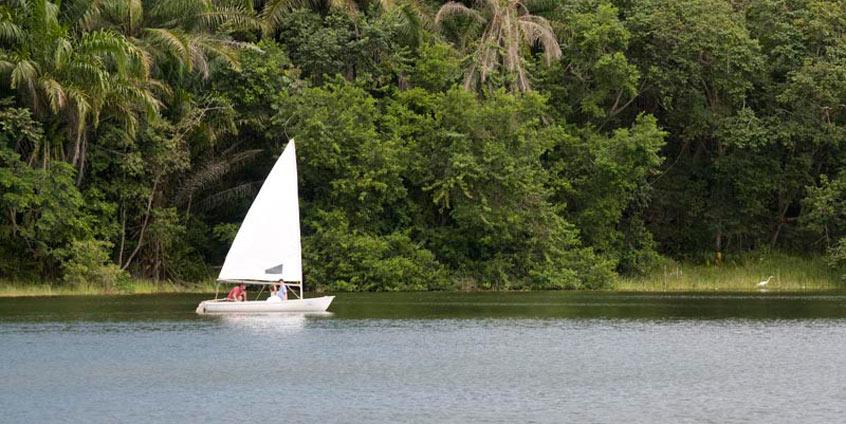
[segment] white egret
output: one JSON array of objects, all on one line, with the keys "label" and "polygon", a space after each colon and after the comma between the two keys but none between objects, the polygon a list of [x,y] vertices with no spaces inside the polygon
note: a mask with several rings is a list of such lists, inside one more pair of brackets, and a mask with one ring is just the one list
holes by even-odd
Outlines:
[{"label": "white egret", "polygon": [[757,282],[757,287],[761,288],[765,288],[769,282],[773,277],[772,275],[765,280],[763,280],[758,283]]}]

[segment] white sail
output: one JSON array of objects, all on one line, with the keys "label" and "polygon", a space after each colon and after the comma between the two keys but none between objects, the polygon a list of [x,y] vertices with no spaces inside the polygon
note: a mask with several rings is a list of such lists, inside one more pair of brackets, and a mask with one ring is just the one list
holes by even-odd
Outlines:
[{"label": "white sail", "polygon": [[294,140],[290,140],[286,147],[267,177],[240,227],[227,255],[217,280],[232,281],[248,280],[257,281],[277,281],[281,279],[290,282],[302,282],[302,268],[296,160]]}]

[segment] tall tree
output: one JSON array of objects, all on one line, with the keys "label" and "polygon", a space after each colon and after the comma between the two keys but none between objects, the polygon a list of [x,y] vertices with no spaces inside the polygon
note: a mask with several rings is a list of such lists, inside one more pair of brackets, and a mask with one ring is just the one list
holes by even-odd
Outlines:
[{"label": "tall tree", "polygon": [[[756,190],[768,184],[766,156],[753,160],[739,149],[743,137],[753,144],[762,141],[755,124],[759,122],[747,102],[764,67],[758,42],[749,34],[744,16],[736,12],[729,3],[721,0],[645,0],[635,3],[625,12],[632,37],[628,52],[640,69],[644,85],[638,101],[641,108],[655,112],[663,127],[671,133],[663,153],[667,158],[664,177],[656,179],[658,194],[649,211],[649,220],[653,223],[657,238],[669,250],[705,249],[709,245],[713,246],[715,260],[719,262],[728,246],[740,243],[742,236],[760,231],[760,216],[748,213],[757,203],[765,200]],[[678,228],[686,228],[682,235]]]},{"label": "tall tree", "polygon": [[530,90],[530,82],[525,59],[531,48],[537,45],[543,52],[544,61],[548,65],[561,57],[561,50],[551,26],[545,18],[531,14],[528,2],[520,0],[478,0],[477,10],[469,8],[463,4],[451,1],[442,6],[435,17],[436,23],[440,24],[447,20],[459,18],[467,18],[472,22],[480,24],[481,34],[473,44],[472,60],[465,73],[464,87],[468,90],[486,83],[494,73],[502,71],[512,80],[508,85],[513,92],[525,92]]},{"label": "tall tree", "polygon": [[161,66],[165,63],[174,62],[190,71],[199,73],[204,79],[209,77],[210,60],[218,59],[234,67],[238,66],[238,50],[252,45],[233,40],[229,33],[236,30],[247,30],[259,28],[250,1],[224,0],[75,0],[66,7],[68,15],[77,20],[79,27],[84,31],[109,30],[122,34],[140,49],[151,64]]},{"label": "tall tree", "polygon": [[[4,84],[16,93],[20,103],[29,107],[38,117],[49,122],[48,128],[59,125],[66,128],[70,142],[62,147],[63,137],[47,137],[47,144],[33,146],[26,154],[31,164],[37,159],[44,163],[53,158],[65,159],[81,169],[85,165],[86,143],[86,130],[98,124],[103,114],[112,114],[117,119],[124,122],[124,127],[129,134],[135,132],[137,119],[143,115],[155,115],[161,105],[154,93],[157,82],[150,77],[150,60],[144,52],[119,34],[107,29],[82,32],[74,32],[72,23],[66,21],[57,4],[44,0],[30,1],[13,1],[0,8],[0,75]],[[58,146],[51,146],[50,142],[57,142]]]}]

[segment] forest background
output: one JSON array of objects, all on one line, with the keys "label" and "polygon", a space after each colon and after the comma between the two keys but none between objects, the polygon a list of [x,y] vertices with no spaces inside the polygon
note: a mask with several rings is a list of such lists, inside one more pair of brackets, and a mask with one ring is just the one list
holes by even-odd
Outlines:
[{"label": "forest background", "polygon": [[212,280],[262,180],[290,138],[298,143],[305,283],[317,290],[359,290],[612,288],[622,279],[678,272],[680,262],[716,268],[774,258],[780,263],[799,257],[842,285],[846,263],[846,1],[790,0],[486,0],[458,3],[427,0],[63,0],[3,0],[0,13],[0,279],[21,284],[89,285],[116,291],[138,279],[180,283]]}]

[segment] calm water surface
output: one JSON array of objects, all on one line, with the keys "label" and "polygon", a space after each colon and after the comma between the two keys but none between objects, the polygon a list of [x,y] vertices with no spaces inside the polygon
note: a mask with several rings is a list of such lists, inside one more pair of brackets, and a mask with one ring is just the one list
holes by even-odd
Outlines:
[{"label": "calm water surface", "polygon": [[846,293],[807,295],[778,294],[648,295],[596,293],[407,294],[341,294],[326,315],[244,316],[197,316],[192,311],[202,297],[185,295],[0,299],[0,422],[86,422],[97,423],[198,422],[387,423],[392,422],[577,423],[841,423],[846,421]]}]

